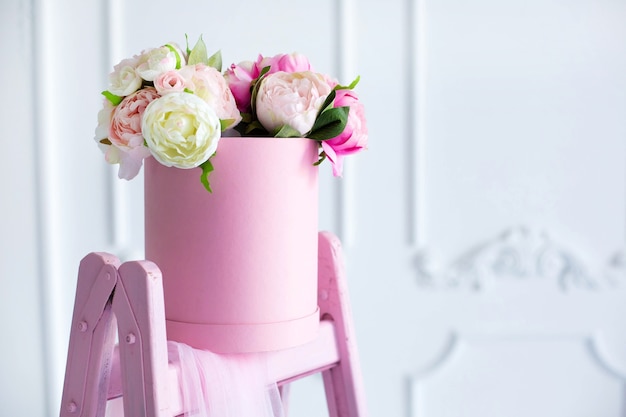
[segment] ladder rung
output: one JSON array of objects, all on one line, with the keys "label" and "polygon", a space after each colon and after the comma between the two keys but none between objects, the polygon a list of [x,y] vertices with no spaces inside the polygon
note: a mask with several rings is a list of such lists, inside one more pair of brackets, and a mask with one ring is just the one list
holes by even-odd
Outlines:
[{"label": "ladder rung", "polygon": [[[319,326],[318,336],[312,341],[304,345],[279,351],[264,352],[260,355],[265,355],[270,373],[269,378],[281,385],[331,368],[339,362],[339,353],[337,347],[334,325],[332,321],[322,320]],[[122,396],[121,373],[118,348],[116,347],[112,363],[111,376],[108,394],[108,400]],[[179,389],[169,389],[170,397],[169,406],[173,416],[183,413]],[[179,363],[170,363],[168,371],[169,387],[181,387]]]}]

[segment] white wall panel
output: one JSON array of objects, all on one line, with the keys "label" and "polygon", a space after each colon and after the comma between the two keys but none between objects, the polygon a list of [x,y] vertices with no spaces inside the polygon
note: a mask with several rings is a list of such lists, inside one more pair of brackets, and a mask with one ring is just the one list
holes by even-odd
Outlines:
[{"label": "white wall panel", "polygon": [[[622,118],[626,103],[624,68],[624,2],[465,2],[425,0],[389,3],[360,2],[360,66],[365,69],[372,141],[369,152],[359,159],[359,205],[357,228],[359,235],[349,266],[367,385],[374,415],[407,415],[413,391],[403,391],[411,369],[424,369],[444,351],[451,330],[472,328],[499,333],[528,327],[546,334],[567,328],[573,332],[593,332],[603,327],[619,334],[619,318],[623,316],[623,292],[612,292],[605,276],[608,259],[624,245],[626,159],[626,133]],[[581,265],[602,285],[598,291],[579,290],[562,290],[556,274],[509,276],[482,292],[444,290],[424,287],[414,288],[422,270],[444,272],[454,269],[457,261],[497,242],[503,232],[520,230],[525,225],[535,239],[544,232],[561,245],[549,264]],[[463,391],[447,392],[448,402],[462,397]]]},{"label": "white wall panel", "polygon": [[[491,417],[509,416],[513,417],[534,415],[538,416],[571,417],[597,415],[618,417],[623,415],[624,403],[624,391],[623,380],[618,376],[604,370],[595,355],[592,341],[584,338],[568,337],[539,337],[495,338],[458,336],[454,341],[454,345],[436,371],[415,376],[412,382],[413,405],[410,416],[427,417],[431,416],[452,417],[463,415]],[[501,366],[509,371],[505,374],[492,371]],[[543,383],[537,384],[539,378]]]},{"label": "white wall panel", "polygon": [[354,213],[355,231],[354,244],[349,247],[347,269],[369,409],[371,416],[407,416],[407,368],[416,354],[413,341],[416,333],[410,333],[407,324],[416,315],[414,305],[420,301],[415,298],[417,291],[411,276],[411,265],[406,260],[409,253],[408,240],[410,235],[412,170],[411,139],[412,120],[411,85],[409,81],[411,58],[409,34],[409,12],[411,8],[408,1],[392,0],[386,1],[362,0],[357,3],[357,68],[361,76],[360,96],[366,107],[370,137],[369,149],[356,156],[354,173],[356,209]]},{"label": "white wall panel", "polygon": [[44,415],[46,380],[44,361],[41,291],[38,233],[36,182],[37,170],[35,164],[37,152],[34,137],[35,131],[33,127],[34,113],[35,88],[32,82],[33,54],[33,23],[31,19],[32,8],[30,2],[3,1],[0,5],[0,44],[6,57],[10,57],[11,64],[3,66],[3,103],[0,115],[0,124],[3,128],[2,144],[4,157],[0,169],[3,187],[0,208],[0,282],[2,286],[0,293],[0,329],[2,333],[0,347],[0,415]]},{"label": "white wall panel", "polygon": [[46,171],[40,178],[40,190],[46,190],[45,208],[50,210],[44,221],[51,227],[45,239],[44,257],[47,261],[46,273],[59,289],[48,296],[47,305],[49,315],[45,325],[49,333],[46,341],[49,352],[50,392],[52,410],[57,413],[67,354],[67,346],[78,264],[88,252],[107,250],[110,242],[108,192],[107,186],[108,167],[102,165],[102,157],[93,140],[98,111],[103,98],[94,92],[102,91],[97,87],[102,84],[103,7],[102,3],[90,3],[70,1],[46,2],[39,3],[37,11],[43,24],[39,36],[41,59],[45,64],[38,74],[41,78],[42,102],[38,141],[47,141],[45,148]]},{"label": "white wall panel", "polygon": [[493,235],[509,227],[521,224],[543,228],[555,233],[592,258],[607,257],[623,245],[624,239],[626,130],[622,116],[626,111],[626,80],[623,76],[626,65],[626,29],[622,23],[626,10],[625,2],[605,1],[584,1],[574,2],[554,0],[508,3],[485,1],[469,3],[454,1],[424,2],[423,12],[427,23],[424,45],[427,71],[424,95],[424,188],[420,196],[426,201],[423,232],[426,245],[448,256],[459,253],[482,235]]}]

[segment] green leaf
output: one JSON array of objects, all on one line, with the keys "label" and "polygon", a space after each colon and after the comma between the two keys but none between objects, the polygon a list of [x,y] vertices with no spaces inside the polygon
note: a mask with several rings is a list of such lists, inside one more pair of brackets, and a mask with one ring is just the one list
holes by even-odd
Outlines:
[{"label": "green leaf", "polygon": [[248,124],[244,133],[245,135],[249,135],[252,131],[258,130],[266,132],[265,128],[262,125],[258,120],[254,120],[256,121],[251,122]]},{"label": "green leaf", "polygon": [[321,113],[316,120],[310,132],[307,136],[309,138],[322,141],[330,139],[335,137],[342,133],[346,125],[349,112],[349,106],[345,106],[343,107],[331,108]]},{"label": "green leaf", "polygon": [[240,114],[242,118],[242,122],[245,123],[251,123],[253,120],[252,114],[248,113],[240,113]]},{"label": "green leaf", "polygon": [[200,37],[191,51],[189,55],[188,62],[189,65],[194,65],[199,63],[206,64],[208,63],[208,59],[206,46],[202,39],[202,35]]},{"label": "green leaf", "polygon": [[322,151],[319,156],[318,162],[317,160],[313,165],[314,166],[319,166],[327,157],[326,153],[323,151]]},{"label": "green leaf", "polygon": [[287,138],[302,137],[302,135],[299,131],[287,124],[286,124],[281,127],[281,128],[277,130],[273,136],[277,138]]},{"label": "green leaf", "polygon": [[256,116],[256,100],[260,86],[262,81],[270,70],[271,66],[267,66],[261,69],[259,76],[252,82],[251,100],[251,104],[252,114]]},{"label": "green leaf", "polygon": [[212,190],[210,186],[209,180],[209,176],[212,171],[214,171],[214,168],[210,157],[209,159],[200,165],[200,167],[202,170],[201,178],[200,179],[205,188],[208,192],[212,193]]},{"label": "green leaf", "polygon": [[195,94],[193,91],[187,88],[183,88],[185,89],[182,91],[186,92],[184,93]]},{"label": "green leaf", "polygon": [[207,63],[207,65],[212,67],[216,69],[217,71],[221,72],[222,70],[222,60],[221,51],[217,51],[217,52],[212,55],[212,56],[208,58]]},{"label": "green leaf", "polygon": [[336,94],[335,90],[332,90],[326,98],[319,110],[317,115],[316,118],[319,118],[321,114],[331,108],[334,100],[336,96]]},{"label": "green leaf", "polygon": [[188,57],[191,52],[190,48],[189,47],[189,41],[188,36],[189,35],[185,34],[186,46],[186,54]]},{"label": "green leaf", "polygon": [[181,57],[178,51],[174,46],[170,44],[166,44],[165,46],[172,52],[173,52],[176,58],[176,69],[180,69],[181,67]]},{"label": "green leaf", "polygon": [[220,119],[221,130],[222,132],[226,130],[230,127],[235,123],[235,119]]},{"label": "green leaf", "polygon": [[360,80],[360,76],[356,76],[358,77],[356,79],[352,81],[352,83],[347,86],[338,85],[334,87],[334,90],[341,90],[343,89],[352,90],[356,87]]},{"label": "green leaf", "polygon": [[107,99],[115,106],[119,105],[123,99],[123,97],[115,95],[107,90],[106,90],[101,93]]},{"label": "green leaf", "polygon": [[112,145],[112,143],[108,138],[104,138],[99,141],[99,143],[106,145]]}]

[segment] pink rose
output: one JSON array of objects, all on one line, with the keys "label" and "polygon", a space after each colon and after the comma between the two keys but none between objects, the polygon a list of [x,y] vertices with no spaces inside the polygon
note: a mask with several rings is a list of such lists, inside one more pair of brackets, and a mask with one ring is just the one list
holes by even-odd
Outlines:
[{"label": "pink rose", "polygon": [[346,106],[350,107],[347,123],[344,130],[341,134],[334,138],[327,140],[321,142],[322,148],[328,158],[331,162],[333,167],[333,174],[336,176],[341,176],[343,167],[343,158],[347,155],[353,154],[367,147],[368,137],[368,131],[363,106],[358,100],[356,93],[350,90],[342,89],[336,91],[336,97],[334,103],[334,107],[342,107]]},{"label": "pink rose", "polygon": [[120,170],[118,174],[121,178],[130,179],[137,175],[143,159],[151,154],[144,144],[141,122],[144,111],[149,103],[160,96],[154,88],[146,88],[136,92],[126,98],[112,111],[108,138],[112,144],[116,149],[107,149],[105,155],[108,162],[113,163],[120,163]]},{"label": "pink rose", "polygon": [[182,70],[172,70],[159,74],[154,80],[154,86],[159,94],[162,96],[168,93],[177,92],[183,92],[186,87],[186,81],[184,76]]},{"label": "pink rose", "polygon": [[323,76],[313,72],[306,71],[297,73],[277,72],[264,78],[259,89],[256,102],[256,111],[258,120],[271,135],[285,125],[289,125],[303,135],[309,132],[315,121],[318,111],[328,95],[332,90]]},{"label": "pink rose", "polygon": [[222,74],[214,68],[201,64],[197,64],[194,66],[187,67],[193,70],[185,77],[189,76],[186,81],[189,90],[202,99],[212,108],[221,120],[232,120],[233,122],[229,127],[233,127],[241,121],[241,116],[232,92],[229,88],[226,80]]}]

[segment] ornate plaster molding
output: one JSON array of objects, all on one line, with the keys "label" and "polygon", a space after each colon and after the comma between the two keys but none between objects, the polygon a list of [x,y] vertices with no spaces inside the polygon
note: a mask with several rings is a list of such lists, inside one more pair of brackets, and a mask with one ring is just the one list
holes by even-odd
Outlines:
[{"label": "ornate plaster molding", "polygon": [[[503,232],[500,236],[472,248],[463,254],[450,264],[446,266],[437,265],[427,251],[420,251],[415,259],[419,285],[428,287],[465,288],[472,290],[482,290],[492,285],[499,280],[522,280],[541,279],[553,281],[560,289],[564,291],[576,288],[589,290],[597,288],[601,285],[590,273],[583,261],[559,243],[551,239],[546,232],[532,230],[526,227],[516,227]],[[626,254],[615,258],[613,272],[615,282],[626,270]]]}]

